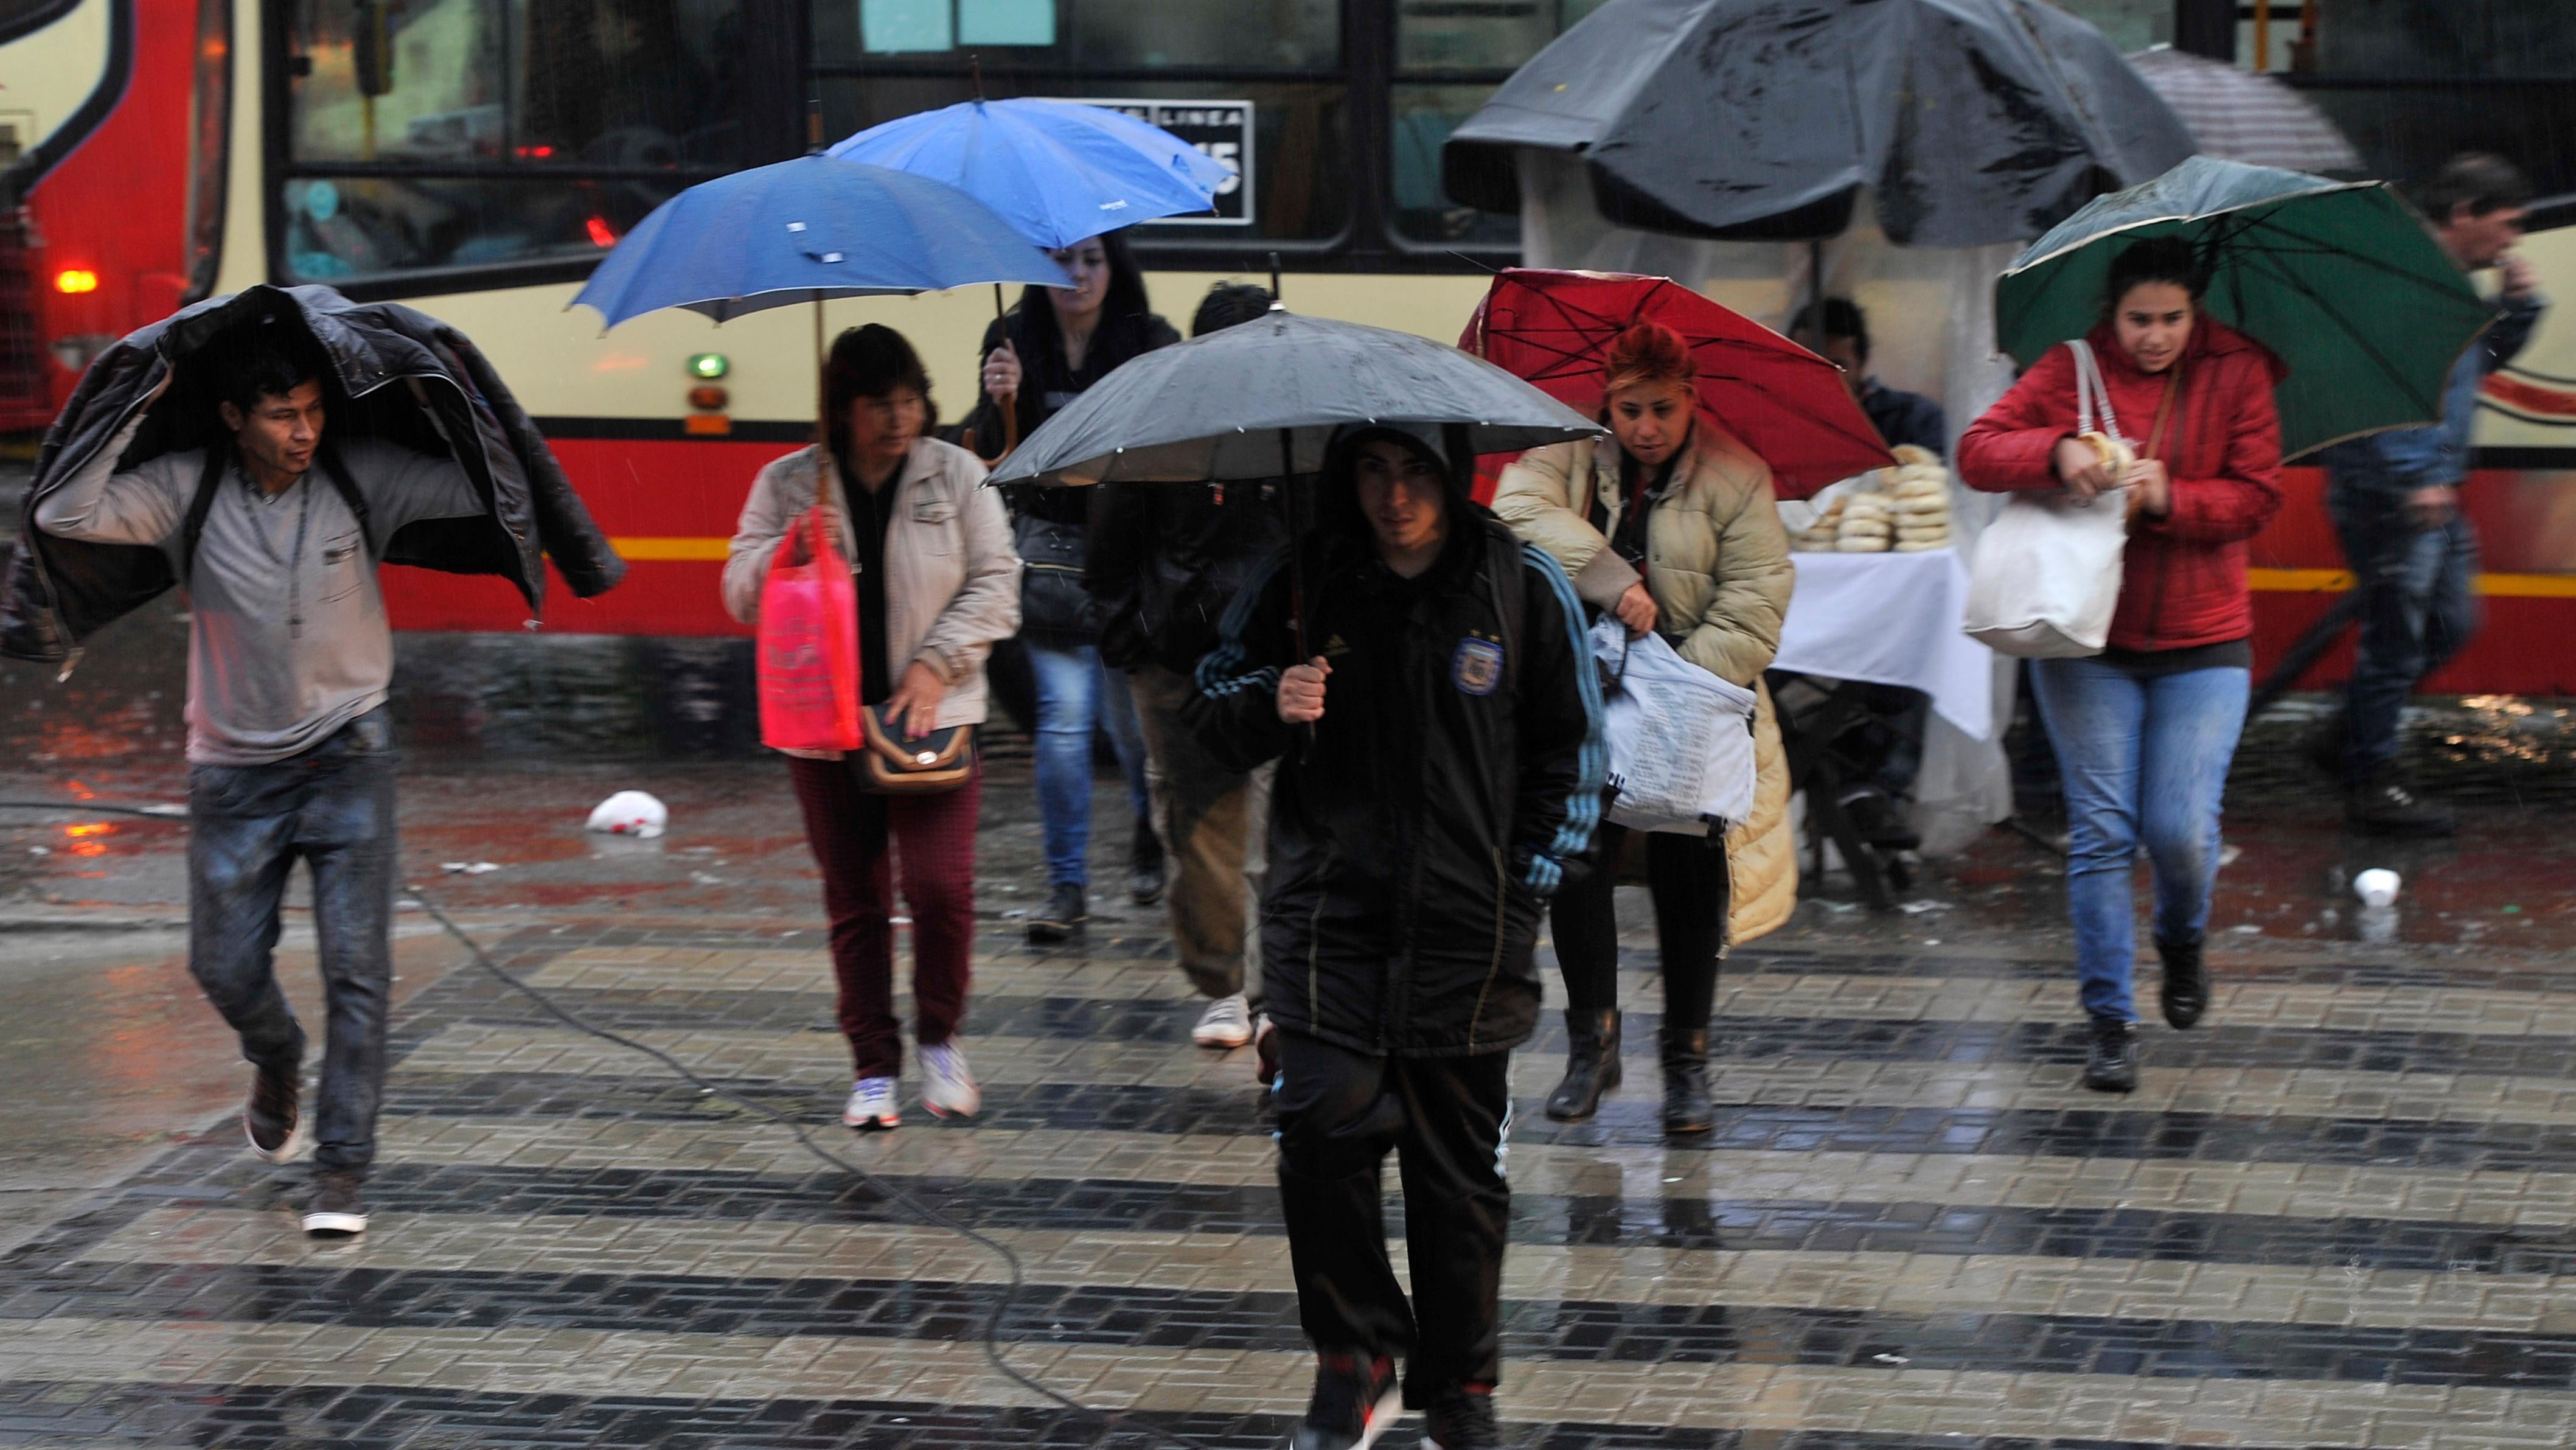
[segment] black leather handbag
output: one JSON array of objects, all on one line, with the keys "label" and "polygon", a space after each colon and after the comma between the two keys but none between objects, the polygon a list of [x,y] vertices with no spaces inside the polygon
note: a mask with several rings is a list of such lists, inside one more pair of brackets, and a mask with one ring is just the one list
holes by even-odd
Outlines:
[{"label": "black leather handbag", "polygon": [[858,753],[858,766],[864,788],[871,793],[890,795],[921,795],[942,793],[962,787],[975,770],[974,727],[966,724],[938,729],[908,740],[888,723],[885,704],[865,706],[862,712],[863,743]]},{"label": "black leather handbag", "polygon": [[1022,634],[1039,642],[1088,643],[1097,638],[1100,615],[1086,585],[1087,529],[1083,524],[1059,522],[1022,512],[1014,521],[1014,542],[1025,566],[1022,578]]}]

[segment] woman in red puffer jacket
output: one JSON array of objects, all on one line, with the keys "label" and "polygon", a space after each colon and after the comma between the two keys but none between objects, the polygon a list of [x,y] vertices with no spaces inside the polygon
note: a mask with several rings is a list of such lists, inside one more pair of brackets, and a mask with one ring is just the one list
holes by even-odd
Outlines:
[{"label": "woman in red puffer jacket", "polygon": [[2155,885],[2154,935],[2163,963],[2162,1010],[2170,1026],[2187,1029],[2203,1014],[2210,994],[2201,948],[2218,863],[2220,797],[2247,703],[2251,665],[2247,543],[2278,512],[2280,451],[2272,390],[2287,369],[2268,349],[2200,312],[2201,274],[2186,240],[2163,237],[2133,244],[2112,263],[2103,319],[2090,336],[2119,426],[2138,456],[2122,476],[2076,430],[2076,368],[2070,348],[2054,348],[1961,438],[1959,471],[1970,486],[1991,491],[2064,489],[2082,498],[2125,485],[2129,520],[2122,584],[2106,650],[2095,657],[2033,660],[2032,689],[2062,769],[2070,839],[2067,879],[2083,1005],[2093,1024],[2086,1086],[2121,1093],[2136,1087],[2132,865],[2141,843],[2149,853]]}]

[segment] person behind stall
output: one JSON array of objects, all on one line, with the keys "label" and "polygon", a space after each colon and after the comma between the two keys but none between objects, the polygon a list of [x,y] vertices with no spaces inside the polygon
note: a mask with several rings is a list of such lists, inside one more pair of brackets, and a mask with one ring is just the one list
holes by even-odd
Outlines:
[{"label": "person behind stall", "polygon": [[1950,448],[1943,408],[1928,396],[1887,387],[1867,371],[1872,347],[1864,311],[1848,297],[1831,296],[1803,307],[1792,321],[1790,338],[1841,368],[1844,385],[1889,447],[1914,444],[1946,459]]},{"label": "person behind stall", "polygon": [[[1008,488],[1015,542],[1028,567],[1024,580],[1021,634],[1035,678],[1037,714],[1036,784],[1051,893],[1025,930],[1031,943],[1061,943],[1086,923],[1094,733],[1105,728],[1127,785],[1132,817],[1128,891],[1136,905],[1151,905],[1164,892],[1165,851],[1154,830],[1144,747],[1128,682],[1099,658],[1097,611],[1084,586],[1092,501],[1082,489],[1027,485]],[[985,459],[999,457],[1008,438],[1006,410],[1022,440],[1120,363],[1180,339],[1167,322],[1149,308],[1143,277],[1122,234],[1113,231],[1050,253],[1069,275],[1068,287],[1026,287],[1010,313],[988,325],[982,345],[981,396],[964,429]]]},{"label": "person behind stall", "polygon": [[2362,602],[2360,631],[2343,714],[2319,736],[2345,787],[2347,824],[2365,835],[2446,836],[2457,829],[2452,812],[2424,796],[2401,762],[2400,717],[2409,694],[2475,636],[2480,620],[2474,585],[2480,556],[2476,530],[2461,508],[2459,490],[2471,468],[2471,437],[2483,380],[2526,346],[2546,308],[2532,263],[2512,253],[2522,234],[2531,185],[2514,164],[2488,152],[2453,157],[2419,195],[2437,242],[2464,271],[2500,268],[2502,316],[2455,360],[2444,389],[2439,422],[2341,441],[2320,454],[2328,475],[2327,505]]},{"label": "person behind stall", "polygon": [[[1908,687],[1875,683],[1845,686],[1860,693],[1867,715],[1833,741],[1832,754],[1844,785],[1838,800],[1857,831],[1874,846],[1891,851],[1914,850],[1921,842],[1908,817],[1929,723],[1929,696]],[[1914,445],[1946,460],[1950,445],[1943,407],[1928,396],[1887,387],[1867,371],[1872,349],[1865,313],[1846,297],[1828,297],[1802,308],[1792,323],[1791,338],[1839,366],[1845,386],[1888,446]]]},{"label": "person behind stall", "polygon": [[2251,657],[2247,543],[2280,509],[2280,445],[2273,390],[2287,369],[2269,350],[2201,311],[2204,275],[2187,240],[2169,237],[2133,243],[2111,262],[2102,318],[2089,335],[2118,425],[2139,456],[2118,476],[2101,451],[2077,434],[2076,364],[2070,348],[2053,348],[1960,439],[1960,472],[1970,486],[1989,491],[2062,491],[2082,501],[2122,488],[2129,529],[2108,647],[2096,657],[2034,659],[2029,678],[2061,771],[2070,835],[2066,879],[2081,991],[2092,1037],[2084,1083],[2098,1092],[2136,1089],[2133,862],[2143,843],[2154,883],[2153,936],[2162,961],[2161,1008],[2169,1026],[2185,1030],[2201,1020],[2211,992],[2202,948],[2219,859],[2222,791],[2247,706]]},{"label": "person behind stall", "polygon": [[[1181,971],[1208,1003],[1191,1036],[1198,1046],[1231,1050],[1252,1041],[1260,994],[1249,912],[1261,870],[1259,848],[1265,822],[1272,767],[1236,771],[1212,757],[1183,722],[1197,662],[1217,646],[1217,623],[1252,571],[1284,542],[1283,479],[1201,485],[1114,483],[1096,489],[1087,584],[1101,612],[1100,649],[1105,664],[1129,680],[1147,752],[1158,834],[1167,844],[1174,871],[1166,903]],[[1219,283],[1204,298],[1192,322],[1195,336],[1264,316],[1274,298],[1259,285]]]},{"label": "person behind stall", "polygon": [[[1542,910],[1593,833],[1605,758],[1597,688],[1576,596],[1560,568],[1471,501],[1468,458],[1451,458],[1436,426],[1347,427],[1334,438],[1317,489],[1318,527],[1296,542],[1296,572],[1278,554],[1239,593],[1198,676],[1192,720],[1212,754],[1240,772],[1276,761],[1260,949],[1277,1059],[1278,1174],[1302,1325],[1320,1357],[1312,1401],[1293,1439],[1297,1450],[1344,1450],[1377,1437],[1404,1403],[1426,1410],[1426,1442],[1450,1450],[1499,1446],[1492,1396],[1500,1373],[1500,1274],[1510,1207],[1502,1160],[1510,1111],[1509,1052],[1534,1032],[1541,994],[1532,953]],[[1388,1260],[1381,1200],[1381,1163],[1398,1151],[1414,1296],[1410,1306]],[[1400,1400],[1393,1360],[1407,1358]]]},{"label": "person behind stall", "polygon": [[[354,1236],[369,1224],[362,1187],[375,1161],[392,975],[390,928],[396,868],[396,750],[389,696],[395,652],[375,570],[383,543],[414,521],[478,516],[486,509],[465,467],[376,437],[331,437],[331,410],[343,403],[319,349],[270,318],[230,355],[214,358],[221,443],[114,470],[148,413],[140,407],[89,468],[46,495],[34,510],[34,528],[57,538],[160,548],[188,595],[189,969],[256,1071],[242,1120],[250,1147],[260,1158],[284,1163],[312,1139],[316,1175],[300,1224],[312,1236]],[[277,983],[273,956],[289,874],[300,857],[309,871],[327,1030],[314,1113],[303,1113],[301,1070],[308,1037]]]},{"label": "person behind stall", "polygon": [[[841,333],[829,351],[824,392],[832,477],[820,478],[822,453],[810,445],[764,466],[752,484],[721,579],[725,606],[743,624],[758,623],[762,587],[777,551],[820,498],[828,529],[851,568],[858,602],[862,703],[886,706],[890,727],[912,734],[982,723],[987,711],[985,659],[1018,625],[1020,566],[1003,506],[972,453],[926,435],[936,416],[926,372],[909,342],[892,328],[873,324]],[[841,1027],[854,1057],[854,1078],[842,1120],[857,1130],[897,1127],[901,1040],[892,995],[895,858],[912,924],[916,1037],[924,1106],[935,1115],[973,1116],[981,1098],[959,1041],[971,980],[980,771],[948,793],[893,796],[868,792],[859,763],[834,751],[790,752],[789,774],[823,883]]]},{"label": "person behind stall", "polygon": [[[1695,408],[1696,363],[1679,335],[1651,322],[1634,324],[1614,340],[1605,356],[1603,417],[1613,437],[1533,449],[1503,471],[1494,497],[1496,514],[1568,571],[1582,600],[1637,634],[1657,629],[1686,660],[1743,687],[1756,688],[1776,649],[1793,577],[1767,465]],[[1643,845],[1655,917],[1663,983],[1664,1128],[1671,1133],[1705,1133],[1715,1122],[1707,1076],[1709,1023],[1732,906],[1777,921],[1780,873],[1793,871],[1783,809],[1762,847],[1732,864],[1727,834],[1648,833]],[[1552,932],[1569,999],[1567,1071],[1544,1105],[1552,1120],[1585,1121],[1622,1079],[1614,886],[1628,831],[1605,822],[1584,868],[1554,897]],[[1785,804],[1786,770],[1764,696],[1764,797]],[[1737,896],[1732,865],[1767,884]]]}]

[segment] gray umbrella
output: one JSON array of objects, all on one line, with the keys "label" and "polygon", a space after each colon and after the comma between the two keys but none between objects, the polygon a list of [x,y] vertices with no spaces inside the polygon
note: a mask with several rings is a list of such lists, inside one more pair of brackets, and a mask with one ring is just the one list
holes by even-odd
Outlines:
[{"label": "gray umbrella", "polygon": [[1457,425],[1473,453],[1500,453],[1598,435],[1601,427],[1501,368],[1443,343],[1372,326],[1300,316],[1275,307],[1266,317],[1142,355],[1120,366],[1047,421],[995,468],[991,482],[1083,485],[1107,482],[1190,482],[1278,477],[1319,472],[1332,431],[1348,423],[1409,422]]},{"label": "gray umbrella", "polygon": [[2160,175],[2192,152],[2191,138],[2172,111],[2095,29],[2042,0],[1610,0],[1526,63],[1443,146],[1447,193],[1482,210],[1518,211],[1517,149],[1580,153],[1602,215],[1616,224],[1669,233],[1811,239],[1842,234],[1860,188],[1869,187],[1886,234],[1901,245],[1952,246],[2023,240],[2043,233],[2095,195]]}]

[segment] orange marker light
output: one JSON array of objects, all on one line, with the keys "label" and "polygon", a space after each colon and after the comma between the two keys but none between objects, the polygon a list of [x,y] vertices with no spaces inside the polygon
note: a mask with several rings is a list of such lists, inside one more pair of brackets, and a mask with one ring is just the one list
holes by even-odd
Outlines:
[{"label": "orange marker light", "polygon": [[55,279],[56,291],[68,295],[94,293],[99,285],[98,274],[93,270],[77,268],[69,268],[59,271]]}]

